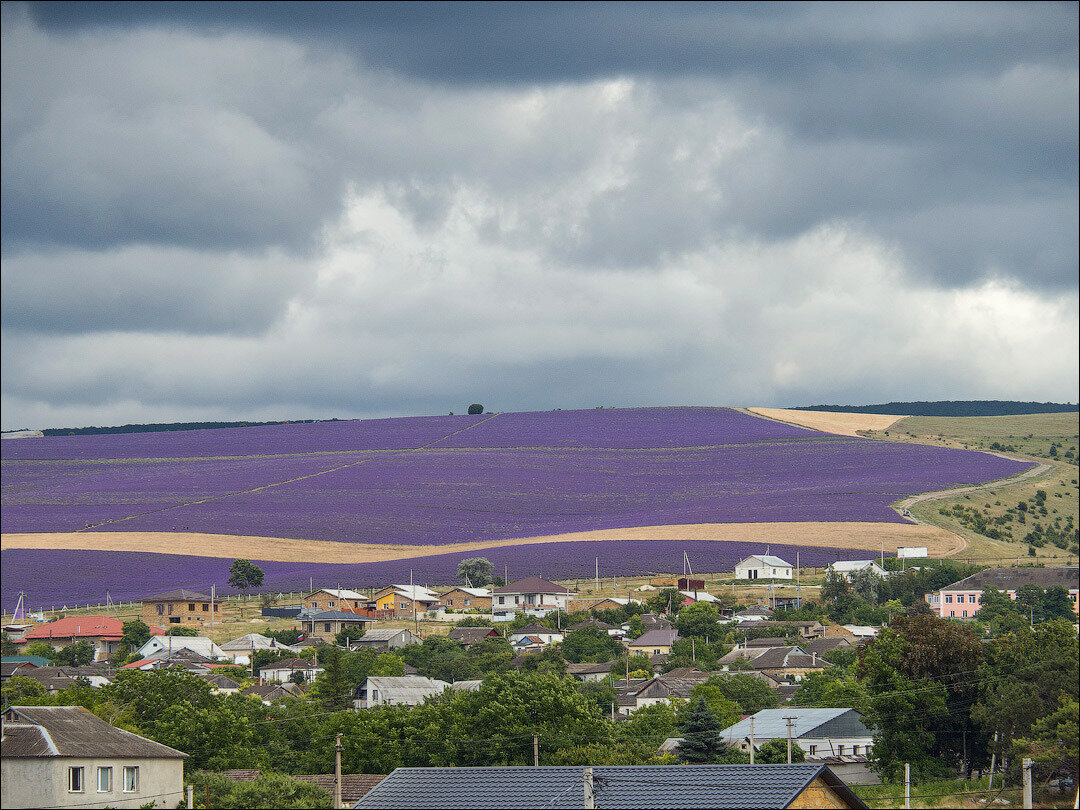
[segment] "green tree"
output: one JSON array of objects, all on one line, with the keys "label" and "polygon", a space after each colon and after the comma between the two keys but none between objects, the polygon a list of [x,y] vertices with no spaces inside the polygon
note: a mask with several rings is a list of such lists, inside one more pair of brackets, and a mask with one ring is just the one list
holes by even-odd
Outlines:
[{"label": "green tree", "polygon": [[343,710],[351,705],[352,688],[347,672],[344,652],[336,646],[329,646],[319,662],[325,671],[316,678],[309,693],[312,698],[321,704],[325,710]]},{"label": "green tree", "polygon": [[467,411],[469,415],[478,415],[483,414],[484,410],[484,406],[478,403],[474,403],[469,405]]},{"label": "green tree", "polygon": [[52,705],[54,702],[48,693],[46,687],[36,680],[22,675],[16,675],[7,679],[0,690],[3,706],[20,705],[32,706],[37,705]]},{"label": "green tree", "polygon": [[85,666],[91,664],[95,658],[95,649],[91,643],[84,640],[64,647],[56,653],[53,661],[54,665],[77,666]]},{"label": "green tree", "polygon": [[28,643],[22,654],[26,655],[43,657],[51,661],[55,658],[57,652],[52,645],[45,641],[37,640]]},{"label": "green tree", "polygon": [[679,727],[682,739],[677,748],[679,757],[685,762],[699,764],[715,762],[727,747],[722,738],[721,732],[724,727],[711,710],[704,696],[699,696],[693,707],[682,720]]},{"label": "green tree", "polygon": [[[787,764],[787,739],[775,738],[760,746],[756,751],[755,762],[761,764]],[[791,747],[791,763],[800,763],[805,761],[805,754],[801,747],[793,741]]]},{"label": "green tree", "polygon": [[334,640],[336,645],[348,648],[352,641],[362,638],[366,631],[360,625],[354,624],[349,624],[336,634]]},{"label": "green tree", "polygon": [[249,560],[243,559],[235,559],[229,570],[230,576],[226,582],[241,591],[242,599],[241,618],[243,617],[249,590],[262,584],[264,577],[264,571]]},{"label": "green tree", "polygon": [[752,714],[765,709],[777,708],[778,700],[777,692],[766,683],[762,678],[746,674],[719,674],[710,676],[706,683],[715,686],[724,697],[736,704],[740,714]]},{"label": "green tree", "polygon": [[812,673],[802,679],[792,701],[799,706],[824,708],[841,707],[851,707],[862,713],[868,711],[868,694],[864,685],[852,675],[828,669],[820,673]]},{"label": "green tree", "polygon": [[210,804],[215,808],[240,808],[271,807],[287,809],[296,808],[330,808],[333,804],[333,797],[329,792],[310,782],[294,779],[282,774],[264,771],[251,781],[241,782],[221,774],[201,771],[193,774],[190,779],[198,803],[206,795],[210,795]]},{"label": "green tree", "polygon": [[123,623],[121,643],[125,645],[131,650],[137,650],[143,646],[151,637],[151,631],[149,626],[140,619],[137,618]]},{"label": "green tree", "polygon": [[674,624],[681,637],[685,638],[696,637],[697,639],[715,641],[721,636],[721,629],[718,622],[719,612],[715,605],[705,602],[698,602],[686,606],[680,610]]},{"label": "green tree", "polygon": [[584,627],[567,633],[561,645],[562,654],[565,659],[573,663],[591,662],[600,663],[613,660],[623,652],[623,645],[604,630],[596,627]]},{"label": "green tree", "polygon": [[1063,586],[1051,586],[1044,591],[1041,607],[1044,621],[1052,621],[1056,619],[1065,619],[1072,620],[1076,617],[1069,593]]},{"label": "green tree", "polygon": [[461,643],[445,636],[432,635],[419,644],[404,647],[399,652],[404,662],[418,669],[421,675],[450,682],[475,678],[477,674],[473,659],[469,657]]},{"label": "green tree", "polygon": [[1048,779],[1057,776],[1069,776],[1077,785],[1080,778],[1080,705],[1076,699],[1064,695],[1057,710],[1036,722],[1029,739],[1018,741],[1016,754],[1029,754],[1039,766],[1044,778]]},{"label": "green tree", "polygon": [[6,630],[5,631],[0,632],[0,654],[4,657],[19,655],[18,645],[13,641],[10,638]]},{"label": "green tree", "polygon": [[490,583],[493,569],[493,563],[485,557],[474,557],[461,560],[457,568],[457,575],[460,583],[473,587],[482,587]]},{"label": "green tree", "polygon": [[646,606],[652,613],[674,615],[678,613],[681,607],[683,597],[677,589],[673,588],[663,588],[646,601]]}]

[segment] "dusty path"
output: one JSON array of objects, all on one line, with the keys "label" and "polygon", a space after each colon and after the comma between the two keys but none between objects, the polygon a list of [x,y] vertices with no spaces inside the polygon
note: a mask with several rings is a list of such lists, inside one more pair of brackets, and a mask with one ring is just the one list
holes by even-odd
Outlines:
[{"label": "dusty path", "polygon": [[649,526],[442,545],[384,545],[182,532],[127,532],[11,533],[0,536],[2,549],[52,549],[124,551],[292,562],[361,563],[475,551],[502,546],[583,541],[656,540],[701,540],[721,542],[771,543],[811,547],[848,548],[879,552],[883,544],[886,551],[895,552],[897,546],[927,546],[933,556],[957,552],[959,538],[945,530],[921,524],[808,522],[804,523],[746,523]]},{"label": "dusty path", "polygon": [[914,495],[896,503],[894,507],[898,510],[908,509],[914,504],[926,501],[948,498],[958,495],[1015,484],[1023,480],[1040,475],[1053,469],[1052,465],[1037,461],[1032,457],[1022,457],[999,453],[992,453],[1003,458],[1020,461],[1035,461],[1037,466],[1006,479],[1000,479],[982,484],[956,488]]}]

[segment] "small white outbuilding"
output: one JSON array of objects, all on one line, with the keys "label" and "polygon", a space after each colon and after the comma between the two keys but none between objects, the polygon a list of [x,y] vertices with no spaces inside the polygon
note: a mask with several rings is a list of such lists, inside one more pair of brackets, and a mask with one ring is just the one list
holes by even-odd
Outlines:
[{"label": "small white outbuilding", "polygon": [[785,579],[790,580],[794,578],[792,564],[785,561],[778,557],[768,554],[753,555],[738,563],[735,567],[735,579],[749,580],[764,579]]}]

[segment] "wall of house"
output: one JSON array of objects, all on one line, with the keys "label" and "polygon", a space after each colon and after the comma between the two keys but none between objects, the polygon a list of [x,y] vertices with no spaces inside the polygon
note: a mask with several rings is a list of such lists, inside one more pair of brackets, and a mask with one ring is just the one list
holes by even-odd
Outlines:
[{"label": "wall of house", "polygon": [[815,778],[787,807],[792,808],[846,808],[851,807],[842,798],[819,778]]},{"label": "wall of house", "polygon": [[[175,807],[183,798],[183,759],[117,759],[109,758],[21,757],[2,759],[2,778],[0,782],[0,803],[5,808],[37,808],[60,807],[99,808],[138,808],[153,800],[158,807]],[[133,793],[123,793],[123,766],[139,766],[138,790]],[[84,769],[84,790],[80,793],[68,793],[68,768],[80,766]],[[97,767],[112,767],[112,792],[97,793]]]},{"label": "wall of house", "polygon": [[[935,613],[943,618],[973,618],[980,608],[982,590],[956,590],[944,589],[934,594],[926,594],[925,599]],[[1080,614],[1080,589],[1069,589],[1070,599],[1075,613]],[[1017,593],[1014,589],[1005,592],[1014,602],[1017,598]]]},{"label": "wall of house", "polygon": [[[142,603],[142,620],[149,625],[182,625],[201,626],[204,622],[209,623],[211,617],[210,602],[146,602]],[[220,603],[215,602],[213,606],[213,614],[216,621],[220,618]]]},{"label": "wall of house", "polygon": [[445,594],[440,605],[457,610],[490,610],[492,602],[491,597],[478,597],[465,594],[452,594]]}]

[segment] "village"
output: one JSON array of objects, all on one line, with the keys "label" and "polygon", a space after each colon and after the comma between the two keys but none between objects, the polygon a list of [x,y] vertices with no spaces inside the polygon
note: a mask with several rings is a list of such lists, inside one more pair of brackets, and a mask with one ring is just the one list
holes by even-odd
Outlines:
[{"label": "village", "polygon": [[[1038,746],[1011,746],[970,708],[997,699],[948,682],[958,665],[949,655],[974,653],[1007,633],[1056,634],[1072,659],[1072,687],[1053,676],[1064,707],[1075,689],[1076,613],[1080,591],[1076,568],[982,568],[922,558],[926,550],[910,549],[897,558],[842,561],[823,569],[804,568],[766,552],[749,556],[724,575],[694,576],[685,558],[683,575],[600,579],[559,584],[536,576],[495,584],[485,558],[462,560],[459,586],[438,588],[396,583],[372,590],[312,586],[306,593],[226,597],[180,588],[95,613],[83,608],[29,622],[26,610],[4,618],[4,802],[23,807],[29,798],[16,795],[22,769],[56,768],[49,806],[218,805],[229,792],[252,789],[282,770],[311,790],[293,806],[399,806],[398,795],[415,789],[394,766],[427,767],[425,789],[453,804],[455,767],[470,766],[480,779],[495,766],[549,766],[550,776],[528,775],[530,790],[565,791],[571,769],[583,805],[602,783],[605,769],[635,766],[633,794],[664,789],[645,776],[656,765],[720,763],[750,767],[736,787],[749,797],[755,784],[781,806],[899,806],[914,806],[975,784],[1012,791],[1017,802],[1031,807],[1034,779],[1044,801],[1072,801],[1061,767],[1037,770]],[[489,751],[436,750],[444,741],[397,729],[411,751],[375,754],[363,740],[374,724],[409,724],[410,712],[486,712],[512,689],[551,690],[547,704],[515,709],[531,715]],[[170,691],[189,683],[216,711],[244,704],[249,722],[263,725],[240,736],[257,750],[227,752],[220,717],[207,729],[163,730],[159,719],[138,724],[128,712],[115,727],[101,708],[153,688],[154,679],[169,679]],[[281,767],[257,745],[274,716],[285,726],[307,715],[333,719],[335,732]],[[906,672],[898,659],[881,663],[879,650],[898,641],[929,646],[942,661],[940,674]],[[903,722],[928,723],[923,710],[943,724],[936,742],[919,750],[903,743]],[[950,735],[957,722],[971,733],[959,750]],[[792,795],[767,794],[786,773]],[[272,742],[299,752],[307,747],[302,737]],[[916,697],[929,682],[944,706]],[[949,703],[966,701],[962,723]],[[711,783],[702,789],[715,798],[724,786]],[[552,701],[566,705],[545,721]],[[488,726],[484,736],[500,741],[498,730]]]}]

